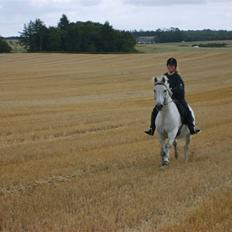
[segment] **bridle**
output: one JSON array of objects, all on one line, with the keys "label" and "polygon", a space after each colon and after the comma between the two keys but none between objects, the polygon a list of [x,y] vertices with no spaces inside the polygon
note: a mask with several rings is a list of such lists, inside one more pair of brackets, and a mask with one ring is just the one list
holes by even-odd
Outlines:
[{"label": "bridle", "polygon": [[[172,96],[172,93],[165,83],[161,82],[157,82],[159,83],[155,83],[155,86],[161,85],[165,87],[168,92],[170,97]],[[173,100],[172,100],[168,102],[163,104],[164,106],[169,104],[173,102]]]}]

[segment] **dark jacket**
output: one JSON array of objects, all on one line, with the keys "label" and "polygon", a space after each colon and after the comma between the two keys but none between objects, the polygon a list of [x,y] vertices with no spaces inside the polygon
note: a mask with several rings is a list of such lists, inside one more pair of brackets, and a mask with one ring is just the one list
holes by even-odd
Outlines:
[{"label": "dark jacket", "polygon": [[180,100],[184,100],[185,98],[185,90],[184,83],[180,75],[176,72],[175,73],[170,75],[170,74],[167,73],[163,74],[167,76],[170,87],[173,93],[172,99],[173,97],[174,101],[175,99]]}]

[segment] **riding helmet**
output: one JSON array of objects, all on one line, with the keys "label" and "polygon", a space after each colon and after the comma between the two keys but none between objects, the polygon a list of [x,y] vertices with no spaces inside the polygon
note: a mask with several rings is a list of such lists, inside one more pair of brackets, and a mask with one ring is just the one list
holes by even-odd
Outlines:
[{"label": "riding helmet", "polygon": [[167,61],[167,66],[170,65],[175,65],[173,66],[177,67],[177,60],[176,59],[172,57],[173,58],[169,58]]}]

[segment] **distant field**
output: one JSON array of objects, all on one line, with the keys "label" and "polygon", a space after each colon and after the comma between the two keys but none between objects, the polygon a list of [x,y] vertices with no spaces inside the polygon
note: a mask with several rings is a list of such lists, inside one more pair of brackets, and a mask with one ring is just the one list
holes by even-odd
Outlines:
[{"label": "distant field", "polygon": [[[136,45],[136,49],[140,52],[145,53],[151,53],[170,52],[193,52],[198,51],[203,52],[201,51],[210,52],[208,51],[214,52],[218,51],[220,49],[224,49],[228,50],[229,48],[232,52],[232,40],[227,40],[223,41],[201,41],[191,42],[171,43],[160,43],[148,45]],[[196,48],[192,47],[192,45],[197,44],[207,44],[210,43],[225,43],[228,45],[224,48]]]},{"label": "distant field", "polygon": [[[232,213],[231,193],[232,189],[232,118],[232,69],[231,64],[232,56],[231,49],[196,49],[179,47],[175,50],[169,49],[164,44],[159,53],[122,55],[35,54],[4,54],[0,55],[0,215],[0,231],[113,231],[206,232],[230,232],[232,227],[231,217]],[[171,154],[171,167],[163,171],[159,170],[159,146],[156,138],[149,138],[142,132],[149,124],[150,113],[154,104],[153,99],[151,76],[165,72],[165,60],[174,55],[178,60],[186,85],[187,98],[196,113],[197,121],[203,132],[194,137],[192,142],[189,163],[184,163],[183,154],[177,162]]]}]

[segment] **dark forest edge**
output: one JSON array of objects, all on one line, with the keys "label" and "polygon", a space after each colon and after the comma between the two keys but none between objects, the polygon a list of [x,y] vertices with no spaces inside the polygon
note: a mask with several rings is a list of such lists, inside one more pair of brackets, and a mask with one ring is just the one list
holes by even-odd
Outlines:
[{"label": "dark forest edge", "polygon": [[33,23],[31,20],[28,24],[24,25],[24,29],[19,38],[21,45],[23,45],[28,52],[59,52],[92,53],[124,53],[135,52],[136,41],[132,34],[128,32],[116,30],[107,22],[103,24],[87,21],[89,22],[70,22],[66,15],[62,15],[60,20],[56,27],[47,27],[40,19],[36,19]]},{"label": "dark forest edge", "polygon": [[151,43],[164,43],[175,42],[179,42],[186,41],[184,42],[203,41],[207,41],[228,40],[232,40],[232,31],[222,30],[212,30],[208,29],[200,30],[187,30],[185,31],[178,28],[169,28],[171,29],[167,29],[163,30],[159,29],[155,31],[133,31],[131,32],[133,36],[137,39],[142,37],[149,38]]}]

